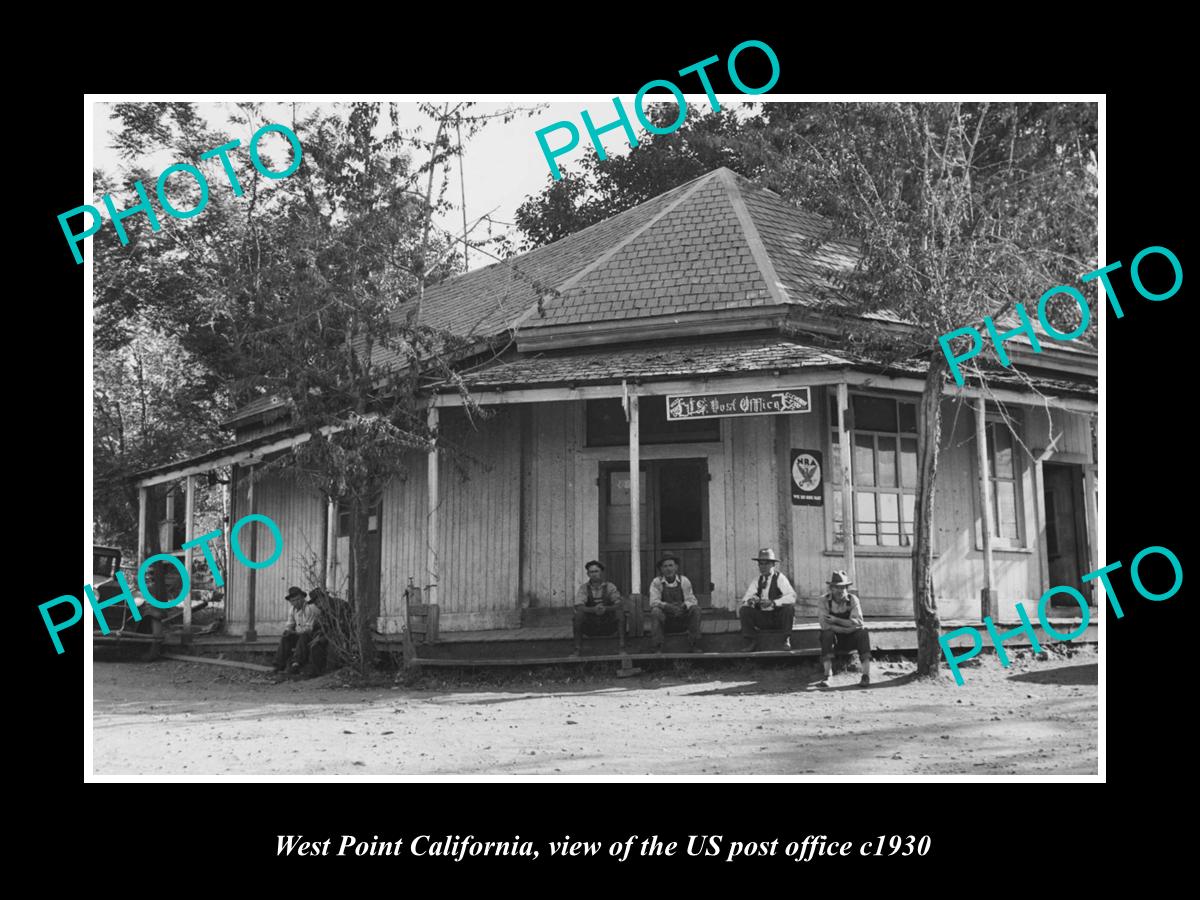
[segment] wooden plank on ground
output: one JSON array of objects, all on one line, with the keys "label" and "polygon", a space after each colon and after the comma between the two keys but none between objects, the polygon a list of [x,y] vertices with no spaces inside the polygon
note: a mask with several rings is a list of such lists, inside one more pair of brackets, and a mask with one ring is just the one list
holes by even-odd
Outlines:
[{"label": "wooden plank on ground", "polygon": [[201,663],[238,668],[270,673],[274,671],[273,667],[252,663],[232,660],[228,660],[171,653],[162,653],[160,658],[178,661]]},{"label": "wooden plank on ground", "polygon": [[420,666],[462,667],[483,666],[521,666],[602,662],[646,661],[659,660],[710,660],[743,658],[753,659],[815,657],[820,655],[819,649],[785,651],[685,653],[638,653],[622,655],[608,654],[573,656],[543,657],[523,659],[509,658],[484,659],[476,658],[457,659],[453,658],[417,658],[414,663]]}]

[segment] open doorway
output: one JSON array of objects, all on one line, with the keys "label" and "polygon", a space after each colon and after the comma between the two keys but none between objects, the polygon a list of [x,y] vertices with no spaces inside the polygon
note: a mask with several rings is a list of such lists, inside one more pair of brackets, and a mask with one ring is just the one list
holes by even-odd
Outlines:
[{"label": "open doorway", "polygon": [[[1090,571],[1084,493],[1084,472],[1082,464],[1044,463],[1043,468],[1044,500],[1046,515],[1046,542],[1049,582],[1047,587],[1070,586],[1078,590],[1094,605],[1093,584],[1082,582],[1082,576]],[[1051,607],[1077,608],[1076,601],[1069,596],[1058,594],[1051,598]]]},{"label": "open doorway", "polygon": [[[641,551],[642,584],[636,590],[644,595],[657,571],[657,561],[664,553],[673,552],[680,560],[680,572],[689,578],[700,605],[710,606],[712,592],[708,508],[708,472],[706,459],[647,460],[640,465]],[[600,475],[600,559],[605,565],[609,578],[623,594],[631,594],[630,513],[630,481],[628,463],[602,463]]]},{"label": "open doorway", "polygon": [[[382,496],[368,509],[366,534],[367,542],[367,583],[360,586],[360,593],[365,601],[378,601],[381,587],[381,550]],[[344,596],[348,582],[350,559],[349,543],[351,508],[348,502],[339,503],[336,536],[336,567],[330,588],[333,593]]]}]

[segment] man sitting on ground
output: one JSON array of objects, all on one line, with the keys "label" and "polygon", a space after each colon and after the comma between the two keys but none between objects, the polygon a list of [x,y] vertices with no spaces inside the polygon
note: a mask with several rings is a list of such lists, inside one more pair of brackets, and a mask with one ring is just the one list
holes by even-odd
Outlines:
[{"label": "man sitting on ground", "polygon": [[622,601],[616,585],[603,579],[605,568],[599,561],[591,560],[585,566],[588,580],[577,589],[573,622],[574,648],[573,657],[582,653],[582,637],[585,633],[591,636],[607,636],[616,631],[621,652],[625,650],[625,638],[622,617]]},{"label": "man sitting on ground", "polygon": [[285,598],[291,605],[285,629],[281,637],[274,668],[278,673],[286,669],[291,674],[298,674],[308,661],[310,645],[314,637],[314,629],[319,613],[317,605],[308,600],[308,595],[297,586],[292,586],[287,593]]},{"label": "man sitting on ground", "polygon": [[776,568],[779,561],[772,549],[763,548],[755,559],[759,569],[759,576],[750,583],[739,610],[739,617],[744,644],[743,652],[753,652],[757,647],[756,630],[781,630],[785,632],[785,649],[791,649],[790,639],[793,626],[796,595],[793,587],[785,575]]},{"label": "man sitting on ground", "polygon": [[820,632],[821,657],[824,675],[818,686],[827,687],[832,676],[832,669],[835,652],[858,651],[862,672],[860,685],[869,687],[871,654],[869,633],[864,620],[858,595],[848,590],[852,582],[844,570],[833,571],[829,584],[829,591],[819,602],[818,617]]},{"label": "man sitting on ground", "polygon": [[699,643],[701,622],[700,610],[689,579],[678,573],[678,558],[668,553],[659,562],[660,576],[652,580],[649,589],[650,618],[652,638],[655,653],[662,652],[667,620],[685,623],[688,635],[690,652],[701,652]]}]

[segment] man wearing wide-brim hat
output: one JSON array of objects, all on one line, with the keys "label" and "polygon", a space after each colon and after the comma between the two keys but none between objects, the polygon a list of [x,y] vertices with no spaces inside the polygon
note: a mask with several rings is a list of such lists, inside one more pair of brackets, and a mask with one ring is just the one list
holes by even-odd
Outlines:
[{"label": "man wearing wide-brim hat", "polygon": [[870,685],[870,672],[871,650],[868,630],[865,624],[858,595],[848,590],[853,583],[845,570],[838,570],[833,572],[828,584],[829,590],[819,603],[818,614],[823,671],[823,679],[817,684],[822,687],[829,687],[835,653],[846,653],[852,650],[858,650],[862,671],[861,686]]},{"label": "man wearing wide-brim hat", "polygon": [[275,663],[275,671],[282,671],[286,669],[292,674],[298,674],[308,661],[310,645],[314,636],[314,627],[320,614],[316,603],[309,602],[307,593],[297,586],[292,586],[285,596],[291,607],[285,629],[281,637]]},{"label": "man wearing wide-brim hat", "polygon": [[745,652],[751,652],[757,649],[756,631],[761,630],[777,630],[785,632],[785,647],[790,648],[790,637],[793,627],[796,596],[794,589],[787,578],[778,568],[779,561],[772,548],[765,548],[760,550],[755,558],[760,573],[751,583],[741,602],[739,617]]}]

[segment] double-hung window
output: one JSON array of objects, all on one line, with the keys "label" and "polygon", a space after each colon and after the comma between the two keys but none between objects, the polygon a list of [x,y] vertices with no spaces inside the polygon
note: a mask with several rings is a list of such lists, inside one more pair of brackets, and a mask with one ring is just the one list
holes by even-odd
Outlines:
[{"label": "double-hung window", "polygon": [[1020,548],[1025,546],[1022,525],[1022,516],[1019,461],[1015,450],[1017,442],[1008,424],[1001,422],[988,422],[986,426],[989,483],[992,503],[992,521],[991,525],[993,544],[1000,547]]},{"label": "double-hung window", "polygon": [[[852,466],[854,539],[856,547],[911,547],[917,482],[917,403],[886,397],[851,394],[847,416]],[[840,458],[842,436],[838,428],[836,393],[830,390],[829,407],[831,440],[830,479],[833,519],[833,548],[842,548],[845,528]]]}]

